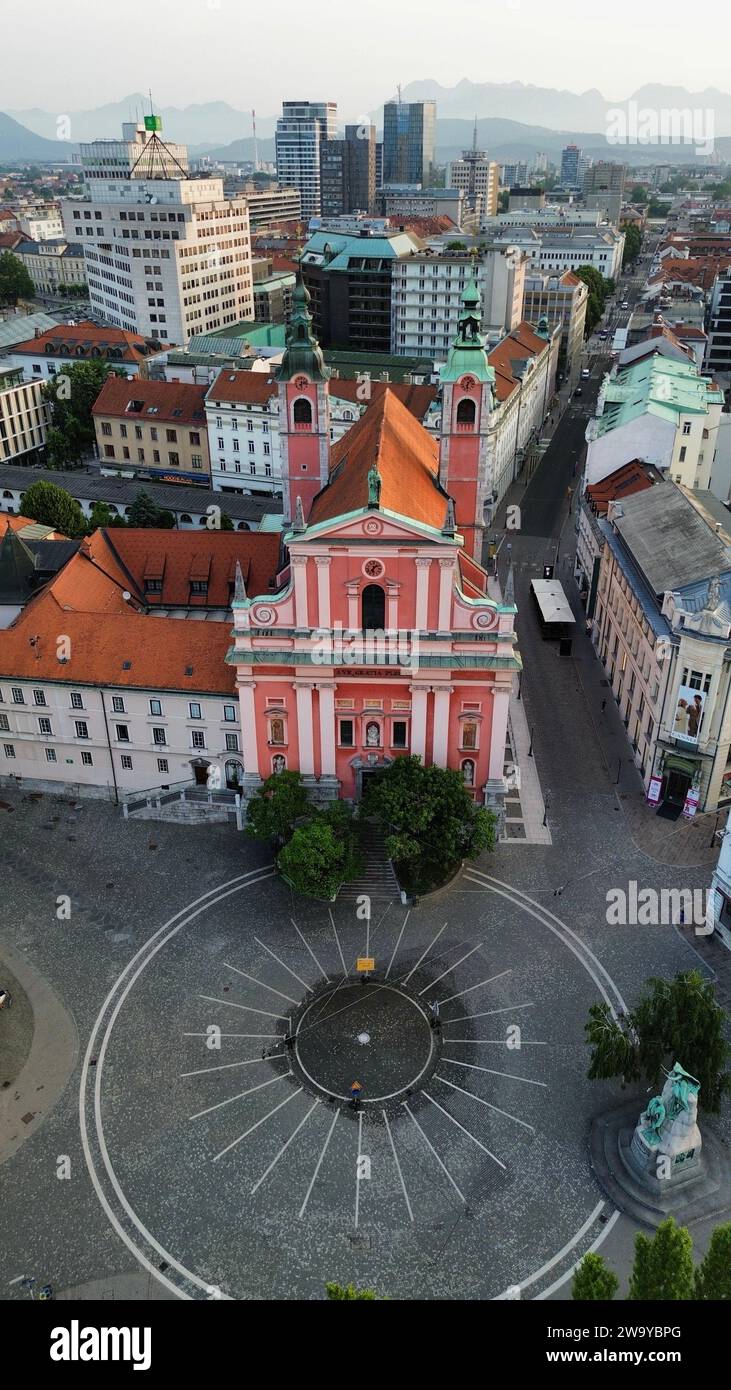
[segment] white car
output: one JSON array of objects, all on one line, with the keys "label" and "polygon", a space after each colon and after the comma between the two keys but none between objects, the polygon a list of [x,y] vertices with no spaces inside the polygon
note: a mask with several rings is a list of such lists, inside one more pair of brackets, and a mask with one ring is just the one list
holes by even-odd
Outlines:
[{"label": "white car", "polygon": [[581,369],[581,380],[588,380],[590,377],[590,370],[587,366]]}]

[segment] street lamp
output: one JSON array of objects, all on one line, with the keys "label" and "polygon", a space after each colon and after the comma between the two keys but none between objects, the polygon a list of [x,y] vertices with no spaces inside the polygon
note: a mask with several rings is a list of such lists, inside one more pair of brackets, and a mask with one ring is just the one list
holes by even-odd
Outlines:
[{"label": "street lamp", "polygon": [[530,733],[530,744],[528,754],[529,757],[533,757],[533,741],[535,725],[532,725]]}]

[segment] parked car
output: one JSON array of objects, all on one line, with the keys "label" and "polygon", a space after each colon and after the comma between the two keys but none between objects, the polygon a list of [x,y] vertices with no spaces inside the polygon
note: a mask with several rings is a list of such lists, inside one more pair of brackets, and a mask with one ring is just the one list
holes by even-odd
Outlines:
[{"label": "parked car", "polygon": [[590,378],[590,369],[587,367],[583,367],[581,370],[581,379],[586,380]]},{"label": "parked car", "polygon": [[582,397],[583,393],[581,386],[577,386],[573,393],[574,397]]}]

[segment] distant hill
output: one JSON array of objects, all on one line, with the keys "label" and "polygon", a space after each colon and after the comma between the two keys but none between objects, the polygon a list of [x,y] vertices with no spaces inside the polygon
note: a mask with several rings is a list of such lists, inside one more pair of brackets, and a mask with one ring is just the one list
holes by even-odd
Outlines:
[{"label": "distant hill", "polygon": [[[250,111],[240,111],[222,100],[182,107],[154,107],[163,122],[163,136],[173,141],[198,146],[205,144],[218,145],[251,135],[252,123]],[[122,123],[139,119],[150,110],[149,98],[140,93],[133,93],[120,100],[97,107],[67,112],[73,139],[79,141],[120,137]],[[14,117],[36,133],[47,138],[55,134],[57,116],[38,108],[12,112]],[[273,136],[276,116],[257,118],[257,134],[264,138]]]},{"label": "distant hill", "polygon": [[0,112],[0,160],[11,162],[33,160],[61,162],[71,160],[74,147],[70,143],[56,139],[47,139],[26,128],[7,114]]}]

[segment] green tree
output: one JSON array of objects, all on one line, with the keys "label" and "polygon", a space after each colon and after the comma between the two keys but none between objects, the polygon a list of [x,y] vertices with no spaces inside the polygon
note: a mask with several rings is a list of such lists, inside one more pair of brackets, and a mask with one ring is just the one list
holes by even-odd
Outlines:
[{"label": "green tree", "polygon": [[609,1079],[622,1076],[628,1081],[644,1077],[651,1085],[659,1085],[665,1067],[679,1061],[700,1083],[699,1103],[709,1110],[717,1112],[724,1096],[731,1091],[731,1074],[726,1069],[731,1050],[725,1035],[725,1013],[716,1001],[714,985],[696,970],[679,973],[671,982],[653,977],[646,982],[643,993],[635,1007],[617,1022],[606,1003],[591,1005],[585,1033],[593,1050],[588,1074],[590,1079]]},{"label": "green tree", "polygon": [[173,529],[175,522],[174,516],[169,510],[159,508],[145,490],[141,489],[137,494],[129,510],[128,523],[129,527],[144,529]]},{"label": "green tree", "polygon": [[86,521],[82,510],[78,502],[69,492],[53,483],[39,481],[32,484],[21,496],[21,513],[42,524],[53,527],[69,537],[76,537],[86,534]]},{"label": "green tree", "polygon": [[220,519],[220,529],[223,531],[234,531],[234,525],[230,516],[226,513],[222,511]]},{"label": "green tree", "polygon": [[325,1285],[328,1300],[335,1301],[352,1301],[356,1300],[369,1301],[378,1301],[378,1296],[372,1289],[357,1289],[351,1284],[345,1286],[332,1282]]},{"label": "green tree", "polygon": [[645,187],[637,186],[632,191],[630,197],[630,201],[633,205],[640,206],[645,206],[649,201],[649,196]]},{"label": "green tree", "polygon": [[64,431],[54,426],[49,426],[46,436],[45,449],[45,462],[48,468],[62,470],[67,468],[70,462],[68,440]]},{"label": "green tree", "polygon": [[111,374],[116,374],[109,364],[100,360],[94,359],[76,362],[65,366],[43,385],[43,395],[50,407],[52,426],[64,436],[66,443],[66,458],[79,460],[85,450],[91,449],[95,439],[92,408],[107,377]]},{"label": "green tree", "polygon": [[612,1300],[619,1286],[619,1282],[615,1274],[610,1270],[602,1256],[596,1253],[588,1253],[584,1257],[574,1274],[572,1282],[572,1299],[578,1301],[601,1300],[607,1301]]},{"label": "green tree", "polygon": [[111,511],[110,507],[103,501],[95,501],[91,508],[89,522],[89,530],[93,531],[100,528],[118,527],[126,527],[126,521],[116,513]]},{"label": "green tree", "polygon": [[574,273],[587,285],[589,292],[587,303],[585,335],[589,336],[602,316],[607,298],[613,292],[614,286],[613,281],[605,279],[594,266],[588,264],[577,267]]},{"label": "green tree", "polygon": [[307,815],[310,807],[300,773],[285,770],[269,777],[248,804],[247,833],[255,838],[269,841],[280,848],[290,837],[298,820]]},{"label": "green tree", "polygon": [[639,254],[642,243],[642,236],[639,228],[630,223],[625,229],[625,243],[623,255],[623,266],[634,262]]},{"label": "green tree", "polygon": [[465,858],[474,859],[484,850],[493,849],[495,838],[495,816],[485,809],[476,807],[469,794],[459,771],[432,766],[425,767],[418,756],[406,756],[398,758],[371,781],[363,798],[362,814],[377,818],[386,834],[386,848],[396,862],[411,861],[418,875],[419,861],[436,866],[443,875]]},{"label": "green tree", "polygon": [[294,829],[292,837],[279,854],[278,865],[280,872],[296,891],[305,896],[320,899],[333,899],[344,881],[352,877],[354,868],[351,842],[347,835],[342,835],[322,816]]},{"label": "green tree", "polygon": [[702,1301],[731,1301],[731,1222],[717,1227],[713,1232],[707,1253],[696,1271],[695,1284],[695,1299]]},{"label": "green tree", "polygon": [[694,1296],[694,1268],[692,1252],[692,1239],[687,1228],[677,1226],[674,1218],[669,1217],[659,1225],[653,1238],[638,1232],[635,1241],[635,1255],[628,1296],[628,1300],[646,1302],[692,1300]]},{"label": "green tree", "polygon": [[0,303],[6,305],[15,305],[19,299],[31,299],[34,295],[34,285],[22,260],[8,251],[4,251],[0,256]]}]

